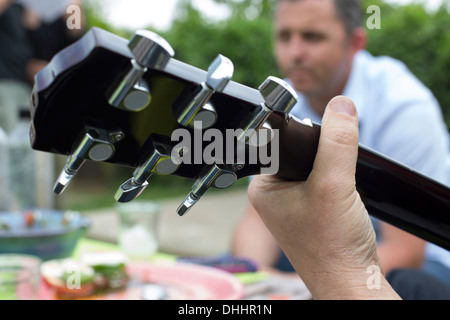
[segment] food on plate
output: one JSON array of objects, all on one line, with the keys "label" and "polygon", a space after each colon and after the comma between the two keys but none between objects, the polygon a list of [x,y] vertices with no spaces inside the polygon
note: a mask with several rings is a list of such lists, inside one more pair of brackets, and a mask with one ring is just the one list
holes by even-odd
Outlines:
[{"label": "food on plate", "polygon": [[41,265],[41,274],[44,281],[53,291],[59,298],[69,299],[73,299],[85,297],[97,294],[112,289],[120,289],[127,285],[129,278],[126,270],[126,266],[128,259],[126,255],[119,251],[105,251],[103,252],[93,252],[83,254],[79,260],[71,258],[50,260],[45,262]]},{"label": "food on plate", "polygon": [[90,267],[94,270],[95,274],[94,282],[98,288],[107,288],[116,289],[124,287],[128,282],[129,278],[126,271],[126,266],[128,258],[125,254],[119,251],[106,251],[102,252],[94,252],[86,253],[81,256],[81,262]]},{"label": "food on plate", "polygon": [[68,258],[66,259],[60,259],[45,261],[41,266],[41,275],[46,284],[55,291],[58,296],[66,298],[72,298],[83,297],[91,295],[95,291],[94,276],[94,269],[89,266],[74,259]]}]

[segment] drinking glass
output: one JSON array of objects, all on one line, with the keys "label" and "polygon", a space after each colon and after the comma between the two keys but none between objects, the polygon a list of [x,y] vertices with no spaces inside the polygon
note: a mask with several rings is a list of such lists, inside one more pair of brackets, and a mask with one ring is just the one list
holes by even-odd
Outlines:
[{"label": "drinking glass", "polygon": [[128,203],[121,203],[116,206],[119,216],[120,225],[118,242],[123,252],[127,254],[130,259],[145,259],[150,258],[158,251],[158,228],[160,209],[159,205],[150,201],[136,201]]},{"label": "drinking glass", "polygon": [[35,300],[39,299],[40,269],[41,259],[35,256],[22,254],[0,254],[0,300]]}]

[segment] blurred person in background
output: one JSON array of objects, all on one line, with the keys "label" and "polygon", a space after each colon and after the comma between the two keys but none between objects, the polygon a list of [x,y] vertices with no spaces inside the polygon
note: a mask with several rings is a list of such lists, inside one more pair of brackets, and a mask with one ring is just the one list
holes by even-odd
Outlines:
[{"label": "blurred person in background", "polygon": [[8,195],[2,206],[2,210],[7,211],[33,207],[50,209],[55,207],[55,200],[52,188],[54,181],[54,155],[41,152],[34,152],[29,144],[30,98],[35,74],[47,65],[55,54],[78,39],[82,36],[84,23],[80,3],[72,0],[0,0],[0,128],[6,131],[9,155],[0,154],[7,166],[0,178],[1,185],[6,185]]},{"label": "blurred person in background", "polygon": [[0,122],[0,126],[7,132],[11,131],[19,119],[20,111],[29,111],[29,102],[35,74],[45,67],[55,54],[81,37],[83,33],[83,21],[80,21],[80,28],[68,28],[67,21],[72,13],[68,9],[70,5],[76,5],[81,8],[80,2],[71,0],[42,0],[38,1],[28,0],[0,0]]},{"label": "blurred person in background", "polygon": [[[445,160],[448,154],[449,137],[439,104],[433,95],[407,68],[402,62],[388,57],[374,57],[364,49],[367,41],[365,31],[362,26],[362,8],[359,0],[277,0],[274,27],[275,54],[279,68],[298,93],[299,101],[292,111],[293,115],[301,119],[309,118],[320,124],[327,103],[335,96],[345,95],[354,101],[358,110],[361,143],[438,181],[446,183],[446,167]],[[399,269],[424,269],[444,281],[450,282],[450,253],[445,250],[385,223],[373,219],[378,239],[378,254],[385,273],[397,274]],[[248,211],[236,229],[233,246],[234,254],[251,257],[263,267],[278,272],[293,272],[292,266],[257,214],[254,207],[250,205]],[[426,267],[430,263],[439,266],[433,269]]]}]

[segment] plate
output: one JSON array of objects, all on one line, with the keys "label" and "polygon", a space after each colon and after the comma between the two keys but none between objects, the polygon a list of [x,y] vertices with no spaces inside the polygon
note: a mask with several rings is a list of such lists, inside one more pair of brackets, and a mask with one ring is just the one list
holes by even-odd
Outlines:
[{"label": "plate", "polygon": [[[163,287],[167,294],[169,300],[236,300],[242,298],[244,293],[244,286],[235,276],[229,273],[215,268],[190,264],[184,264],[176,263],[164,264],[141,262],[130,262],[127,267],[127,272],[130,276],[130,280],[126,288],[118,291],[110,292],[83,298],[87,299],[112,300],[141,300],[143,296],[143,292],[146,284],[157,284]],[[48,300],[57,298],[50,288],[42,282],[40,298]]]}]

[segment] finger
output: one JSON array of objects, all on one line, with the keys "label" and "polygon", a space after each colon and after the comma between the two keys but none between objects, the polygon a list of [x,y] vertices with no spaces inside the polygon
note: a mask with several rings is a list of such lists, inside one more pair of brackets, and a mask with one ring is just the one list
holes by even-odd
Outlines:
[{"label": "finger", "polygon": [[277,184],[280,180],[277,177],[268,175],[258,175],[253,177],[249,185],[248,190],[248,195],[251,203],[256,207],[259,201],[263,198],[268,194],[272,192],[277,190]]},{"label": "finger", "polygon": [[321,135],[312,174],[313,177],[320,173],[320,177],[327,179],[331,182],[336,181],[344,183],[354,181],[355,177],[357,155],[358,151],[358,142],[359,138],[358,131],[358,118],[356,109],[354,103],[349,99],[342,96],[338,96],[331,100],[326,109],[322,121]]},{"label": "finger", "polygon": [[268,203],[272,204],[277,201],[284,202],[286,197],[289,197],[290,192],[295,189],[295,185],[299,182],[291,181],[287,181],[279,178],[275,176],[265,175],[258,175],[253,178],[249,186],[247,191],[249,199],[253,206],[258,209],[265,209]]}]

